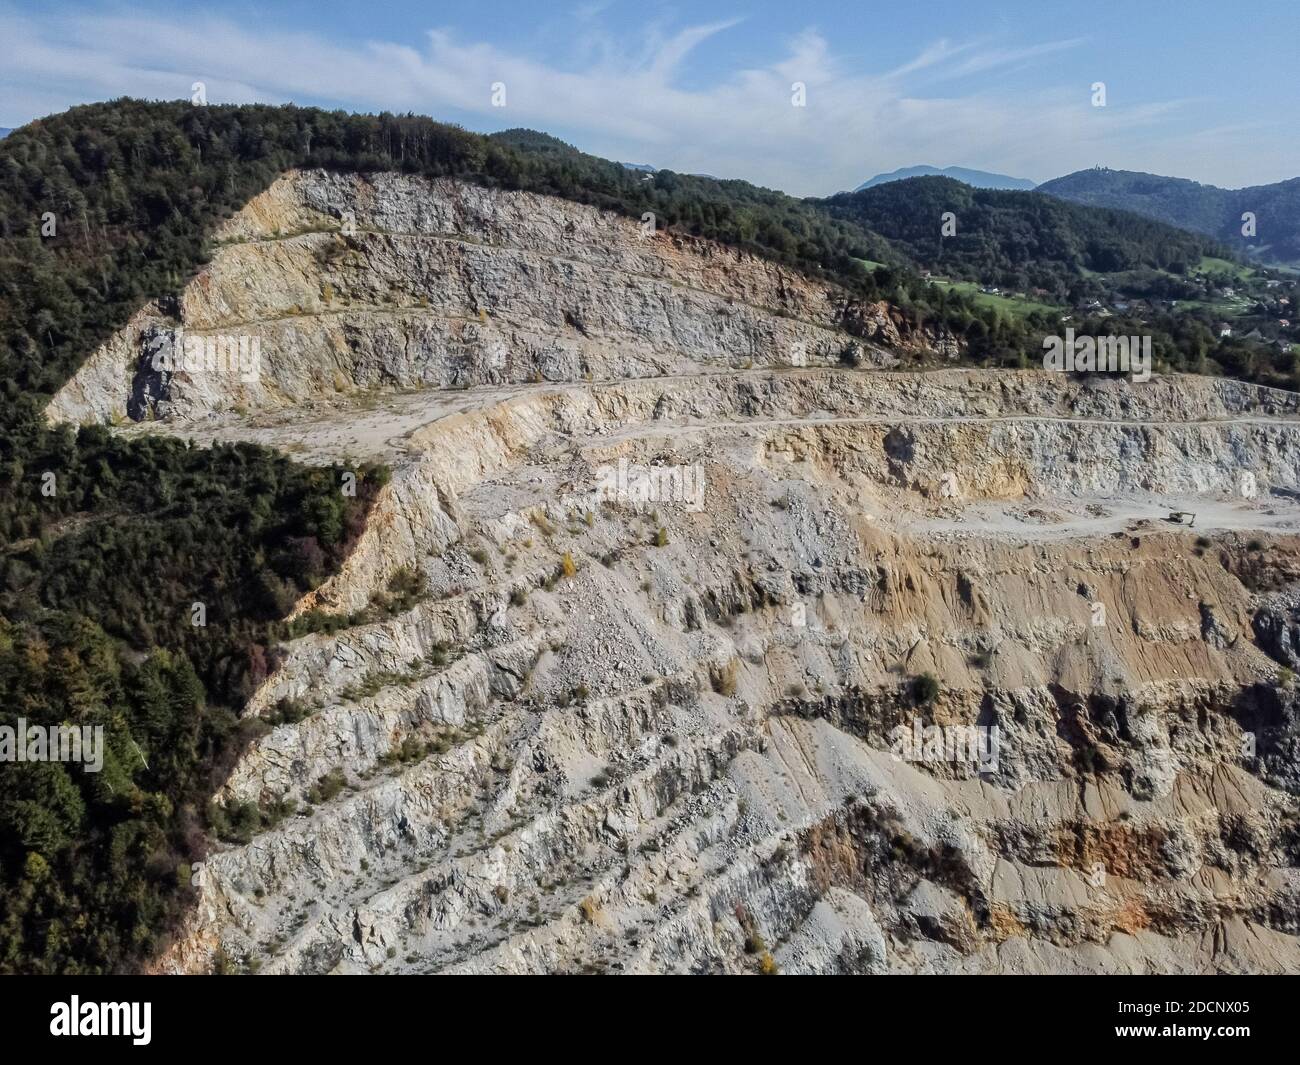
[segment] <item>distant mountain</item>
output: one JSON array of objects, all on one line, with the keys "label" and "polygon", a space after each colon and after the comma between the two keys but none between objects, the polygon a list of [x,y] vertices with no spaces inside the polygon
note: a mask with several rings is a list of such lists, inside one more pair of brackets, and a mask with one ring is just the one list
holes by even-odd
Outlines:
[{"label": "distant mountain", "polygon": [[0,138],[7,136],[13,130],[10,128],[6,128],[0,127]]},{"label": "distant mountain", "polygon": [[[1180,275],[1204,256],[1227,252],[1221,245],[1207,237],[1124,212],[1069,203],[1037,192],[978,189],[946,177],[919,177],[815,201],[835,217],[881,234],[918,265],[949,277],[1009,286],[1023,291],[1035,287],[1062,298],[1090,272],[1103,273],[1142,270],[1166,270]],[[944,236],[942,218],[950,211],[955,232]]]},{"label": "distant mountain", "polygon": [[620,165],[629,170],[649,173],[653,173],[658,169],[648,164],[630,163],[624,162]]},{"label": "distant mountain", "polygon": [[[1120,209],[1215,237],[1237,250],[1269,261],[1300,262],[1300,177],[1273,184],[1231,190],[1187,180],[1139,172],[1095,168],[1076,172],[1039,185],[1038,192],[1079,204]],[[1252,239],[1241,234],[1243,212],[1254,212],[1257,233]]]},{"label": "distant mountain", "polygon": [[889,173],[876,175],[856,188],[855,193],[885,183],[917,177],[936,176],[951,178],[976,188],[1016,190],[1027,191],[1035,188],[1035,183],[1026,179],[955,166],[942,169],[926,165],[898,169]]}]

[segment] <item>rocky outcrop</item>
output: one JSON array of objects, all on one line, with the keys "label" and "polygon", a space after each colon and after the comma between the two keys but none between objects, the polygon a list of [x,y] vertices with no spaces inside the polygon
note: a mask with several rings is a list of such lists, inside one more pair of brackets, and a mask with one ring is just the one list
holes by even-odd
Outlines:
[{"label": "rocky outcrop", "polygon": [[1291,592],[1269,597],[1262,603],[1252,619],[1253,630],[1260,647],[1281,664],[1293,670],[1300,669],[1300,595]]},{"label": "rocky outcrop", "polygon": [[[960,352],[955,338],[925,334],[907,335],[907,322],[883,304],[865,304],[760,258],[703,241],[669,235],[615,214],[528,193],[506,193],[449,180],[307,172],[282,177],[219,232],[213,261],[185,292],[170,316],[152,307],[123,335],[96,352],[50,405],[51,417],[69,421],[196,417],[220,411],[275,409],[358,389],[461,388],[488,383],[617,379],[749,366],[884,365],[906,350]],[[222,353],[243,343],[246,354],[235,361]],[[175,359],[158,358],[160,346],[176,351]]]}]

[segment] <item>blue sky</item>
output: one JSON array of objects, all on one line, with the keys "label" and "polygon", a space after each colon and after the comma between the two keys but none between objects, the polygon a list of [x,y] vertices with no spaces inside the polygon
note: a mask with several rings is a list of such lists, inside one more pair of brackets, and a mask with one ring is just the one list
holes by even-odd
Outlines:
[{"label": "blue sky", "polygon": [[[608,0],[551,4],[493,0],[474,3],[322,2],[12,3],[0,4],[0,126],[14,126],[73,104],[123,95],[188,99],[193,81],[204,81],[209,102],[287,101],[366,111],[416,111],[485,131],[523,125],[545,130],[602,156],[753,181],[808,196],[854,186],[874,173],[920,163],[980,167],[1040,181],[1094,164],[1172,174],[1232,187],[1300,176],[1300,72],[1295,55],[1300,6],[1292,1],[1226,3],[1203,0],[1114,0],[1014,2],[879,0],[739,3]],[[1094,82],[1105,83],[1106,107],[1091,105]],[[791,105],[793,83],[806,85],[806,106]],[[493,106],[492,84],[505,84],[505,107]]]}]

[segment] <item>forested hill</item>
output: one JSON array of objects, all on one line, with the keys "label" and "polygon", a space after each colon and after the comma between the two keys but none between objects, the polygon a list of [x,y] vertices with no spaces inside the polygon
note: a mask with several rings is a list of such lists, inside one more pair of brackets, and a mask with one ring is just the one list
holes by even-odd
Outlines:
[{"label": "forested hill", "polygon": [[[1145,268],[1165,269],[1180,275],[1206,255],[1222,251],[1212,239],[1124,212],[1067,203],[1033,192],[977,189],[945,177],[923,177],[888,183],[821,201],[834,217],[872,229],[892,241],[911,261],[943,275],[1022,289],[1035,287],[1062,298],[1085,272],[1114,272]],[[951,212],[953,235],[943,235],[943,217]]]},{"label": "forested hill", "polygon": [[[0,141],[0,724],[100,726],[106,740],[101,773],[58,762],[5,763],[0,772],[0,973],[97,972],[129,969],[156,950],[188,904],[189,864],[205,852],[208,798],[258,723],[237,720],[242,701],[273,665],[281,618],[296,599],[333,573],[352,546],[386,471],[360,468],[355,498],[339,491],[343,469],[304,468],[268,450],[246,445],[196,449],[173,439],[121,439],[102,427],[50,429],[41,417],[45,400],[146,298],[173,293],[203,263],[206,234],[300,154],[277,146],[230,112],[209,116],[196,107],[120,101],[33,122]],[[195,603],[205,607],[206,625],[193,625]]]},{"label": "forested hill", "polygon": [[[1271,184],[1231,190],[1183,179],[1139,172],[1094,168],[1059,177],[1039,187],[1040,192],[1074,203],[1125,210],[1214,237],[1240,253],[1259,257],[1263,261],[1300,263],[1300,177]],[[1242,233],[1243,213],[1255,215],[1255,233]]]},{"label": "forested hill", "polygon": [[583,155],[576,147],[549,134],[527,128],[517,127],[487,135],[488,139],[494,143],[537,154],[559,155],[573,157]]}]

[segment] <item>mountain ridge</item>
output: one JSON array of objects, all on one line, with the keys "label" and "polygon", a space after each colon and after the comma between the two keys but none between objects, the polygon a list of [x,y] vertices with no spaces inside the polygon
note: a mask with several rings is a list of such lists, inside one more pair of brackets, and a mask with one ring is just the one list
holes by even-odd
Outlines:
[{"label": "mountain ridge", "polygon": [[851,191],[858,192],[886,183],[918,177],[948,177],[976,188],[1028,191],[1036,188],[1036,183],[1027,179],[977,169],[954,166],[940,169],[926,164],[922,164],[875,175]]},{"label": "mountain ridge", "polygon": [[[1239,253],[1267,261],[1300,263],[1300,178],[1236,189],[1228,189],[1187,179],[1144,172],[1095,168],[1071,173],[1039,185],[1036,191],[1055,198],[1088,206],[1120,209],[1216,238]],[[1242,233],[1247,221],[1242,216],[1248,212],[1254,216],[1255,234]]]}]

